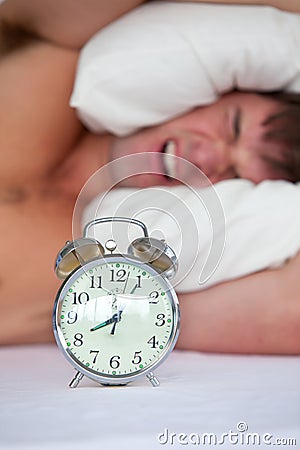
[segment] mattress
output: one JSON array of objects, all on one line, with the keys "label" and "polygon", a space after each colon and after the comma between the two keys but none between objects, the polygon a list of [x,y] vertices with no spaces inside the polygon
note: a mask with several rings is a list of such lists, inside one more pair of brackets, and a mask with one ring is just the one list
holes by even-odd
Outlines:
[{"label": "mattress", "polygon": [[228,355],[174,351],[165,363],[157,369],[156,374],[162,384],[154,388],[144,377],[124,387],[106,387],[84,378],[76,389],[69,389],[68,384],[74,374],[73,369],[59,352],[55,345],[20,346],[0,348],[1,373],[0,450],[29,450],[150,449],[195,447],[252,448],[262,449],[281,444],[288,448],[300,448],[300,357]]}]

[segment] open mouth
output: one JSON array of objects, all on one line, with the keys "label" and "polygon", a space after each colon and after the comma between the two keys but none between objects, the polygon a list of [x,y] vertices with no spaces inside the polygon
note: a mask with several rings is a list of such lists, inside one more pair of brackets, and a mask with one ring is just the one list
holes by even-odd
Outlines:
[{"label": "open mouth", "polygon": [[168,140],[163,146],[162,150],[161,151],[163,155],[163,160],[164,172],[167,179],[171,181],[172,178],[176,178],[176,161],[174,157],[176,156],[176,144],[173,140]]}]

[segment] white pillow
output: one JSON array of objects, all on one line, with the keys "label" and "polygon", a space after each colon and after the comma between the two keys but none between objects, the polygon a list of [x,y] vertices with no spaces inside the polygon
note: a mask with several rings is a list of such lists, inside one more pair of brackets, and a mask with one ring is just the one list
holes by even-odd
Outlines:
[{"label": "white pillow", "polygon": [[271,7],[158,2],[152,2],[138,8],[96,34],[82,50],[71,103],[78,111],[79,117],[90,130],[96,132],[110,131],[118,135],[126,135],[141,127],[157,124],[198,106],[207,104],[216,100],[220,94],[233,89],[270,91],[280,89],[300,92],[300,15],[281,11]]},{"label": "white pillow", "polygon": [[[300,251],[300,186],[284,181],[265,181],[256,186],[248,180],[225,180],[214,185],[214,192],[207,192],[210,188],[192,190],[184,186],[167,187],[160,186],[144,189],[123,188],[113,190],[107,194],[98,196],[85,209],[83,217],[83,225],[96,217],[115,216],[127,216],[144,221],[152,237],[163,238],[174,249],[179,261],[179,271],[173,283],[177,290],[182,292],[200,290],[224,281],[241,277],[266,268],[280,266]],[[123,224],[118,228],[113,227],[113,236],[118,244],[118,250],[125,253],[129,243],[141,233],[135,234],[137,227],[132,227],[132,232],[127,234]],[[106,227],[93,227],[94,235],[102,243],[111,237],[111,227]],[[218,210],[215,195],[219,198],[223,211]],[[224,234],[224,222],[225,217],[225,237]]]}]

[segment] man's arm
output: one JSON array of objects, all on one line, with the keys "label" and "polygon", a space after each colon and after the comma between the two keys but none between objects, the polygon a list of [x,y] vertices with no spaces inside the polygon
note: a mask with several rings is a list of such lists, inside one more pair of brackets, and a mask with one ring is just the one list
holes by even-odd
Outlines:
[{"label": "man's arm", "polygon": [[293,12],[300,13],[300,0],[173,0],[180,2],[185,2],[206,3],[236,4],[247,5],[259,5],[272,6],[282,10]]},{"label": "man's arm", "polygon": [[[3,19],[14,25],[18,25],[31,31],[41,38],[62,45],[73,48],[81,48],[90,37],[96,32],[116,19],[148,0],[73,0],[9,0],[0,5],[0,20]],[[300,13],[300,0],[191,0],[195,3],[200,3],[204,2],[209,3],[266,5],[273,6],[283,10]],[[192,1],[190,0],[174,0],[179,2]]]},{"label": "man's arm", "polygon": [[81,48],[88,39],[96,32],[117,18],[144,2],[144,0],[53,0],[10,0],[3,3],[0,7],[0,19],[4,19],[9,22],[27,28],[35,33],[43,39],[62,45],[74,48]]},{"label": "man's arm", "polygon": [[272,354],[300,354],[300,292],[299,288],[300,254],[299,254],[282,268],[260,272],[243,278],[218,285],[204,291],[185,294],[180,296],[182,325],[177,348],[201,351],[239,353]]}]

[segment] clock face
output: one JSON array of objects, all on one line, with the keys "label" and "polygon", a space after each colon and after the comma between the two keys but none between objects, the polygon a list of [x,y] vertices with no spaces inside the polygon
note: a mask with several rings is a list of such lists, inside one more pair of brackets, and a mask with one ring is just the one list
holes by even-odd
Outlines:
[{"label": "clock face", "polygon": [[132,378],[151,369],[160,362],[173,347],[177,338],[179,321],[178,304],[175,293],[169,282],[159,275],[151,266],[136,261],[134,257],[126,258],[111,255],[100,260],[90,262],[73,273],[63,286],[56,300],[54,311],[54,328],[57,341],[67,357],[81,372],[101,382],[128,382]]}]

